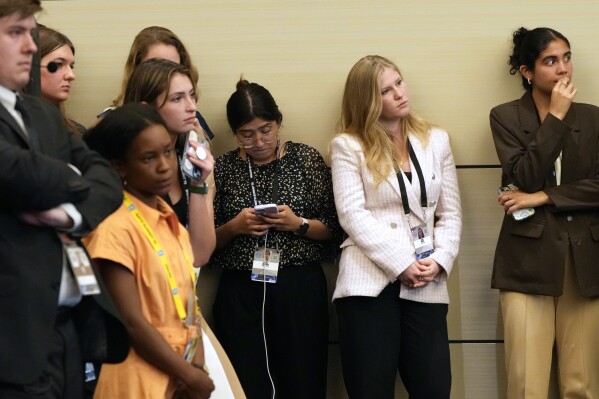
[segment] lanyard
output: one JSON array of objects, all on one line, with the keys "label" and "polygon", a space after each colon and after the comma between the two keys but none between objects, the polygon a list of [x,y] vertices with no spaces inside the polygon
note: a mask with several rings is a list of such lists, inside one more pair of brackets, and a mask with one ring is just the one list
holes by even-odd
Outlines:
[{"label": "lanyard", "polygon": [[[273,177],[272,188],[272,193],[271,195],[272,203],[277,204],[278,200],[278,178],[279,156],[279,144],[277,141],[276,149],[275,172]],[[246,151],[246,157],[248,165],[248,170],[249,172],[251,189],[254,203],[254,206],[258,205],[258,199],[256,190],[255,185],[255,181],[251,159],[248,153]]]},{"label": "lanyard", "polygon": [[182,156],[177,155],[177,161],[179,169],[179,174],[180,174],[185,198],[181,198],[180,201],[181,200],[185,199],[185,203],[187,219],[187,223],[186,228],[190,227],[189,226],[189,216],[190,218],[189,211],[189,183],[186,175],[183,170],[182,160]]},{"label": "lanyard", "polygon": [[[181,299],[180,293],[176,283],[172,269],[168,261],[166,254],[152,230],[135,205],[131,200],[126,192],[124,192],[124,204],[141,228],[152,247],[157,254],[164,268],[167,278],[169,286],[175,305],[179,317],[184,321],[187,317],[187,313]],[[177,240],[187,262],[189,269],[193,288],[195,285],[195,274],[192,267],[192,264],[189,258],[178,239]],[[196,302],[195,311],[198,315],[199,310]]]},{"label": "lanyard", "polygon": [[[408,145],[410,158],[414,165],[419,180],[421,191],[421,206],[423,209],[427,207],[427,197],[426,190],[423,173],[417,158],[409,140],[408,141]],[[410,214],[410,211],[408,198],[405,183],[403,179],[401,168],[397,175],[404,211],[406,215]]]},{"label": "lanyard", "polygon": [[[277,204],[278,200],[278,178],[279,156],[279,143],[277,140],[276,149],[275,170],[272,184],[271,203]],[[251,159],[249,155],[246,150],[246,157],[248,165],[248,169],[250,178],[250,182],[254,205],[254,206],[258,205],[258,199],[256,190],[255,185],[255,181]],[[264,238],[264,246],[266,249],[268,242],[268,231]],[[259,237],[257,237],[257,244],[259,241]],[[255,245],[258,246],[258,244]],[[278,250],[278,244],[277,247]]]}]

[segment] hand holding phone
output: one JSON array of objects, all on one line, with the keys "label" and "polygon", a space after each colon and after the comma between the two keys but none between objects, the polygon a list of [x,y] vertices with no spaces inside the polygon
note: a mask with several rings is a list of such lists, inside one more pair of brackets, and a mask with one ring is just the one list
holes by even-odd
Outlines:
[{"label": "hand holding phone", "polygon": [[256,214],[259,215],[267,214],[272,213],[278,213],[278,209],[276,204],[263,204],[259,205],[256,205],[254,209]]},{"label": "hand holding phone", "polygon": [[[199,139],[198,134],[194,131],[190,131],[187,138],[184,149],[182,159],[182,168],[184,173],[190,178],[194,180],[200,180],[202,175],[202,171],[199,167],[195,165],[189,160],[190,152],[192,152],[197,158],[201,160],[206,159],[207,154],[206,149],[208,147],[208,143],[205,138]],[[199,146],[194,150],[190,143],[192,141],[199,142],[201,146]]]},{"label": "hand holding phone", "polygon": [[[516,221],[520,221],[525,219],[535,214],[535,209],[530,207],[526,208],[521,208],[513,212],[512,216]],[[518,187],[510,183],[506,186],[500,187],[498,190],[498,194],[500,195],[506,192],[518,190]]]}]

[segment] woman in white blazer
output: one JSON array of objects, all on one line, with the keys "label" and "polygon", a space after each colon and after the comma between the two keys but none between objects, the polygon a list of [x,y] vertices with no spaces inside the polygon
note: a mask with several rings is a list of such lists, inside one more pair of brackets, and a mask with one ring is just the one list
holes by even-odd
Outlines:
[{"label": "woman in white blazer", "polygon": [[342,245],[339,274],[333,298],[338,312],[340,349],[345,385],[350,398],[393,398],[397,369],[411,398],[450,398],[451,375],[446,317],[449,303],[447,280],[458,252],[461,229],[461,209],[456,171],[447,133],[414,115],[410,110],[406,86],[396,65],[381,56],[367,56],[357,62],[348,75],[343,98],[341,121],[342,132],[331,143],[332,170],[335,200],[340,222],[348,236]]}]

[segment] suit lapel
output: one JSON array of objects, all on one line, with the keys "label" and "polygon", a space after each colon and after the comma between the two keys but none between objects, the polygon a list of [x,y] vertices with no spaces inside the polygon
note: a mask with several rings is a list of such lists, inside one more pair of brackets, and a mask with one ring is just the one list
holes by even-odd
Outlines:
[{"label": "suit lapel", "polygon": [[535,133],[539,128],[540,124],[536,108],[532,96],[530,92],[526,92],[520,99],[519,108],[520,126],[521,124],[522,128],[527,135]]},{"label": "suit lapel", "polygon": [[407,187],[410,203],[410,208],[413,214],[426,224],[426,220],[421,203],[421,196],[422,190],[426,190],[426,192],[430,192],[426,186],[428,180],[427,177],[430,176],[432,168],[432,154],[430,146],[426,150],[423,146],[419,139],[414,136],[410,135],[409,139],[423,174],[425,187],[421,187],[419,178],[415,168],[413,159],[410,160],[411,164],[412,178],[412,184]]},{"label": "suit lapel", "polygon": [[[527,91],[520,100],[519,109],[520,119],[521,125],[526,134],[531,134],[536,132],[540,127],[540,123],[534,101],[531,94]],[[574,105],[572,104],[563,121],[567,125],[571,128],[572,132],[576,135],[575,140],[577,143],[578,139],[577,135],[580,133],[580,126],[577,117]]]},{"label": "suit lapel", "polygon": [[[570,181],[567,176],[576,175],[576,165],[578,165],[577,157],[579,156],[578,145],[580,134],[580,123],[577,116],[574,104],[572,104],[563,121],[571,129],[562,152],[562,164],[568,165],[568,168],[562,170],[561,182]],[[519,107],[520,122],[525,134],[534,134],[540,127],[540,122],[531,92],[527,92],[521,97]],[[550,186],[554,186],[558,183],[552,173],[548,178]]]},{"label": "suit lapel", "polygon": [[[403,179],[406,189],[406,193],[408,198],[408,202],[412,216],[424,222],[425,222],[424,212],[421,206],[421,202],[420,197],[421,193],[420,184],[412,158],[410,161],[412,174],[412,181],[411,183],[403,173],[399,175],[399,178]],[[427,172],[430,170],[432,161],[431,157],[427,157],[419,140],[412,136],[410,136],[410,140],[421,167],[426,180]],[[386,179],[396,192],[401,199],[401,191],[399,186],[398,175],[392,172]]]},{"label": "suit lapel", "polygon": [[44,131],[45,126],[43,126],[39,123],[40,119],[35,117],[35,115],[40,115],[45,112],[40,106],[39,108],[39,103],[34,101],[30,100],[30,98],[24,98],[24,105],[29,113],[29,122],[27,126],[30,144],[34,149],[38,151],[43,152],[44,146],[42,143],[44,137],[39,133]]},{"label": "suit lapel", "polygon": [[580,150],[579,149],[580,129],[581,131],[579,120],[577,117],[576,110],[573,103],[564,119],[564,121],[571,129],[562,152],[562,165],[567,165],[567,167],[562,169],[561,182],[564,183],[576,180],[575,176],[579,176],[577,169],[578,166],[582,166],[578,159],[585,152],[584,149]]},{"label": "suit lapel", "polygon": [[[533,139],[535,135],[541,126],[537,110],[531,92],[527,91],[521,98],[519,104],[519,111],[520,125],[521,125],[525,135],[525,142],[527,146]],[[546,176],[547,183],[549,187],[553,187],[557,185],[556,177],[554,173],[548,173]]]},{"label": "suit lapel", "polygon": [[12,130],[15,134],[17,136],[21,139],[26,146],[30,148],[31,144],[28,137],[13,117],[9,113],[4,106],[0,104],[0,120],[1,120],[12,128]]}]

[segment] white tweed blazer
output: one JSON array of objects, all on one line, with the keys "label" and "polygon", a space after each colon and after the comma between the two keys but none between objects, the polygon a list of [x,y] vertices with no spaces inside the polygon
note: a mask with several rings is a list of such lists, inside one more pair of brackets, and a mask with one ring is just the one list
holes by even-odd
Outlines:
[{"label": "white tweed blazer", "polygon": [[[340,223],[348,236],[341,246],[342,250],[337,281],[333,299],[351,296],[376,296],[416,260],[415,251],[407,219],[403,207],[397,175],[392,171],[386,180],[375,186],[373,177],[367,168],[363,151],[357,138],[347,134],[339,134],[331,142],[332,174],[335,201]],[[447,133],[441,129],[433,128],[426,149],[415,136],[410,134],[409,138],[424,175],[428,205],[423,212],[420,201],[420,184],[412,162],[412,184],[404,176],[411,213],[409,217],[413,226],[426,222],[429,233],[433,239],[435,251],[431,256],[446,272],[424,287],[412,289],[402,284],[400,298],[429,303],[449,303],[447,280],[458,252],[462,225],[460,199],[456,171]]]}]

